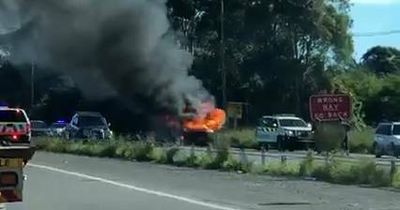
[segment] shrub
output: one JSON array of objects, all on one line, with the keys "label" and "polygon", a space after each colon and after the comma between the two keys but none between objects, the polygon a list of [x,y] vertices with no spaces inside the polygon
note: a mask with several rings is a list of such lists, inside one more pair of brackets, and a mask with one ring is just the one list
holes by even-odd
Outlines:
[{"label": "shrub", "polygon": [[133,146],[133,158],[137,160],[138,161],[147,161],[151,160],[149,156],[153,149],[153,148],[152,144],[145,142],[135,142]]},{"label": "shrub", "polygon": [[173,158],[178,151],[179,153],[179,148],[173,147],[169,149],[168,149],[166,153],[166,163],[169,164],[174,164],[174,162]]},{"label": "shrub", "polygon": [[395,188],[400,188],[400,171],[398,171],[395,173],[394,174],[392,178],[392,186],[397,187]]},{"label": "shrub", "polygon": [[300,176],[311,176],[312,173],[314,169],[314,158],[312,152],[308,152],[306,158],[302,161],[300,162],[299,173]]},{"label": "shrub", "polygon": [[184,151],[180,150],[181,151],[177,151],[174,155],[172,159],[173,159],[173,164],[176,166],[185,166],[187,162],[188,156]]},{"label": "shrub", "polygon": [[296,162],[290,162],[274,161],[269,162],[264,169],[264,173],[274,176],[297,176],[299,175],[300,165]]},{"label": "shrub", "polygon": [[368,153],[373,150],[372,149],[373,139],[374,129],[370,128],[365,128],[367,129],[359,130],[353,130],[349,132],[349,148],[351,152],[358,153]]},{"label": "shrub", "polygon": [[219,164],[218,166],[215,161],[215,157],[210,153],[203,153],[201,154],[200,154],[197,160],[197,163],[195,163],[201,167],[201,168],[208,169],[217,169],[219,168]]},{"label": "shrub", "polygon": [[167,154],[166,152],[163,148],[159,147],[154,147],[149,156],[150,159],[155,161],[157,163],[167,163]]},{"label": "shrub", "polygon": [[249,129],[245,128],[243,129],[239,129],[233,130],[235,129],[229,129],[222,131],[216,133],[211,135],[211,138],[215,144],[216,141],[221,141],[231,145],[234,147],[238,147],[242,146],[246,148],[257,148],[257,143],[255,140],[255,130],[253,129]]}]

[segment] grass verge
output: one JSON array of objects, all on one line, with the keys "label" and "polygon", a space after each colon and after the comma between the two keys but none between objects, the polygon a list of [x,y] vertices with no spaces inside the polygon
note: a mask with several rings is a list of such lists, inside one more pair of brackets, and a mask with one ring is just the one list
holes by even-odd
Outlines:
[{"label": "grass verge", "polygon": [[301,161],[269,161],[263,166],[239,160],[230,153],[228,145],[224,145],[219,148],[217,153],[213,153],[209,148],[206,152],[196,153],[174,147],[157,147],[150,143],[146,142],[140,142],[122,141],[124,140],[99,142],[89,141],[66,141],[58,139],[44,138],[37,141],[36,145],[38,149],[51,152],[62,153],[67,153],[90,156],[117,158],[128,160],[145,161],[152,161],[157,163],[206,169],[215,169],[227,171],[237,171],[243,173],[252,173],[276,176],[303,177],[310,177],[317,180],[340,184],[348,184],[367,185],[379,187],[384,186],[390,186],[400,188],[400,172],[396,170],[392,171],[377,167],[374,160],[365,159],[354,163],[348,163],[337,161],[333,156],[328,158],[323,162],[315,160],[310,152],[305,159]]}]

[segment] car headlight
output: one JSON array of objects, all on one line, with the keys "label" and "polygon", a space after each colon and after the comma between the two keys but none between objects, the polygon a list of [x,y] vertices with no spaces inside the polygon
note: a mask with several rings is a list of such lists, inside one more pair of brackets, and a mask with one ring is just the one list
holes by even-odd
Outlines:
[{"label": "car headlight", "polygon": [[285,132],[287,135],[291,136],[295,133],[294,132],[290,130],[286,130]]}]

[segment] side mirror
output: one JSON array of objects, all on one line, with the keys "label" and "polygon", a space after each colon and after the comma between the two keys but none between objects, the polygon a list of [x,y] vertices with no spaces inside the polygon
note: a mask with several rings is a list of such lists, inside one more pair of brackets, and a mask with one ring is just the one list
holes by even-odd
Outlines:
[{"label": "side mirror", "polygon": [[111,123],[106,124],[109,126],[107,127],[111,127]]},{"label": "side mirror", "polygon": [[307,126],[308,128],[312,128],[312,124],[310,123],[308,123]]},{"label": "side mirror", "polygon": [[273,128],[277,128],[279,126],[275,123],[271,126],[273,126]]}]

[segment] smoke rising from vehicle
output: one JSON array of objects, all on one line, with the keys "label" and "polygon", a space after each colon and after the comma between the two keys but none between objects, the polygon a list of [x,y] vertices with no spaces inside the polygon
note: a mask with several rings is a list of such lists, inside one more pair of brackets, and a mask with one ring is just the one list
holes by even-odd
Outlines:
[{"label": "smoke rising from vehicle", "polygon": [[63,72],[71,76],[77,84],[88,97],[100,98],[117,95],[123,97],[125,102],[133,106],[137,106],[139,99],[150,102],[154,106],[160,109],[165,109],[179,113],[184,105],[184,98],[196,99],[209,96],[202,86],[201,82],[187,72],[194,60],[189,53],[179,48],[168,20],[167,15],[166,0],[114,0],[110,1],[88,0],[70,0],[66,1],[52,0],[5,0],[0,6],[4,9],[0,10],[0,17],[6,16],[8,22],[15,26],[0,24],[3,31],[22,26],[21,30],[29,30],[29,35],[17,36],[13,38],[14,48],[11,58],[14,63],[30,63],[33,59],[37,65]]}]

